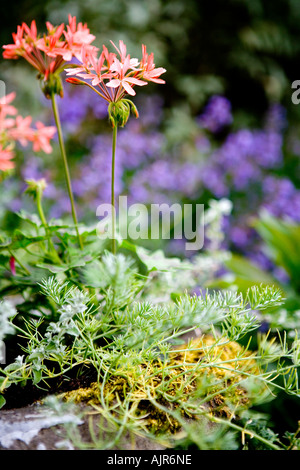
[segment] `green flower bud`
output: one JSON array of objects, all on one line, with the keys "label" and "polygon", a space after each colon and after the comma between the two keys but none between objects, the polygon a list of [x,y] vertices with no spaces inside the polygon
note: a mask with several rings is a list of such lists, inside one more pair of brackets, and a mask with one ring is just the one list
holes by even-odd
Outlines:
[{"label": "green flower bud", "polygon": [[109,120],[110,120],[112,127],[118,126],[120,127],[124,127],[128,120],[130,115],[130,111],[138,118],[139,115],[136,107],[132,101],[127,99],[123,99],[116,102],[111,102],[108,107]]},{"label": "green flower bud", "polygon": [[41,179],[39,180],[26,180],[27,186],[25,193],[33,197],[34,200],[36,200],[37,196],[43,194],[43,192],[47,186],[46,181],[45,179]]},{"label": "green flower bud", "polygon": [[50,72],[48,79],[45,80],[45,78],[39,75],[38,76],[42,83],[41,87],[44,94],[47,99],[51,99],[52,92],[53,93],[58,95],[63,98],[63,87],[61,78],[59,74],[51,74]]},{"label": "green flower bud", "polygon": [[127,103],[126,103],[122,100],[121,100],[117,102],[111,102],[108,107],[109,120],[110,120],[112,127],[118,126],[120,127],[124,127],[128,120],[130,113],[130,108]]}]

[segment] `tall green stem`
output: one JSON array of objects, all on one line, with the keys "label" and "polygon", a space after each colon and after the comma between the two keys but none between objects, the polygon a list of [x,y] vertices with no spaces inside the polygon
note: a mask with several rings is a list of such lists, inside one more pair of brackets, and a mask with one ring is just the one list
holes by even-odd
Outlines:
[{"label": "tall green stem", "polygon": [[111,180],[111,197],[112,219],[112,253],[116,255],[116,230],[115,209],[115,191],[114,187],[115,183],[115,156],[116,152],[117,130],[117,126],[116,124],[113,128],[112,154],[112,159]]},{"label": "tall green stem", "polygon": [[57,262],[61,263],[61,261],[56,251],[52,241],[51,238],[51,233],[50,235],[48,224],[43,210],[42,203],[42,191],[41,187],[38,187],[37,190],[36,197],[36,201],[38,213],[45,230],[46,234],[48,238],[48,248],[57,261]]},{"label": "tall green stem", "polygon": [[45,215],[43,210],[42,203],[42,191],[40,187],[38,187],[37,190],[36,197],[36,201],[38,213],[42,223],[44,227],[46,232],[48,232],[48,226]]},{"label": "tall green stem", "polygon": [[62,131],[59,114],[55,98],[55,94],[53,91],[51,94],[51,98],[54,117],[57,129],[60,148],[64,166],[66,180],[69,197],[71,203],[71,207],[73,219],[75,226],[79,244],[79,245],[82,250],[83,246],[82,241],[79,232],[78,227],[78,223],[75,205],[73,193],[72,188],[69,168],[65,148],[63,138]]}]

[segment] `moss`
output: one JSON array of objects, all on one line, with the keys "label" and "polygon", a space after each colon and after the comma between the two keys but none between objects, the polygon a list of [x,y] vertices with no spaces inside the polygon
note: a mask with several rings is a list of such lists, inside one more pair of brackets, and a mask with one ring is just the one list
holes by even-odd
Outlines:
[{"label": "moss", "polygon": [[[193,363],[199,363],[199,367],[196,380],[199,388],[205,389],[205,379],[207,383],[206,387],[209,394],[217,393],[219,389],[225,391],[221,394],[224,404],[238,406],[247,406],[250,402],[250,397],[247,391],[242,386],[238,385],[248,375],[258,376],[260,371],[253,353],[245,350],[242,346],[235,342],[230,342],[225,345],[217,345],[215,338],[208,336],[203,336],[192,341],[188,345],[179,346],[172,357],[175,364],[184,364],[188,367],[193,367]],[[212,402],[212,410],[216,408],[214,400]],[[219,408],[222,404],[223,403],[219,403]]]},{"label": "moss", "polygon": [[100,398],[100,393],[99,384],[95,382],[88,387],[84,388],[79,388],[75,390],[67,392],[65,392],[62,396],[65,401],[71,401],[78,404],[79,403],[85,403],[89,405],[98,404],[99,404]]},{"label": "moss", "polygon": [[[197,391],[213,398],[207,400],[206,409],[214,415],[231,418],[235,409],[242,407],[249,406],[250,401],[247,391],[238,384],[244,377],[245,373],[259,374],[254,356],[249,352],[244,350],[238,343],[232,342],[222,346],[216,345],[216,340],[208,335],[192,341],[187,345],[176,348],[176,352],[170,354],[169,361],[163,362],[156,360],[151,363],[140,364],[124,369],[119,369],[115,374],[110,376],[103,388],[103,395],[108,406],[118,402],[128,400],[137,417],[143,417],[143,422],[149,431],[156,434],[169,432],[174,434],[180,427],[179,422],[167,413],[156,406],[149,400],[149,396],[158,403],[171,410],[181,410],[181,404],[195,393],[195,400],[204,397],[197,395]],[[64,400],[77,402],[83,402],[93,406],[101,404],[100,394],[101,384],[95,382],[86,388],[81,388],[64,394]],[[225,361],[226,369],[219,365]]]},{"label": "moss", "polygon": [[[145,422],[148,431],[156,435],[168,433],[174,433],[179,430],[181,426],[178,420],[169,414],[157,408],[153,404],[146,400],[143,400],[139,403],[138,412],[142,416],[147,416]],[[170,404],[164,400],[160,400],[160,404],[166,407],[166,408],[170,408]]]}]

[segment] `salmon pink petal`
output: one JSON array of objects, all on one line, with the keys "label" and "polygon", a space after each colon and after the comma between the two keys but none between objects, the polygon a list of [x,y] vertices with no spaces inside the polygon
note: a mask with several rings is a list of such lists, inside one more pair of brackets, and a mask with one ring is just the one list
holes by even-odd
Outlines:
[{"label": "salmon pink petal", "polygon": [[94,86],[98,85],[101,81],[101,80],[98,76],[96,77],[92,80],[92,85]]},{"label": "salmon pink petal", "polygon": [[136,93],[130,85],[124,80],[122,82],[123,89],[124,88],[128,94],[132,96],[136,95]]},{"label": "salmon pink petal", "polygon": [[68,51],[62,55],[63,60],[67,61],[65,62],[71,61],[73,55],[71,50],[69,51]]},{"label": "salmon pink petal", "polygon": [[115,88],[121,85],[121,81],[118,79],[112,79],[111,81],[106,84],[106,86]]},{"label": "salmon pink petal", "polygon": [[1,99],[0,97],[0,105],[6,105],[12,102],[15,98],[16,94],[15,92],[12,92],[7,95],[2,97]]},{"label": "salmon pink petal", "polygon": [[133,77],[126,77],[124,80],[127,82],[140,86],[142,86],[147,85],[147,82],[137,79]]},{"label": "salmon pink petal", "polygon": [[14,155],[11,150],[2,148],[1,143],[0,145],[0,171],[6,171],[14,168],[15,165],[13,164],[15,163],[10,160],[14,157]]}]

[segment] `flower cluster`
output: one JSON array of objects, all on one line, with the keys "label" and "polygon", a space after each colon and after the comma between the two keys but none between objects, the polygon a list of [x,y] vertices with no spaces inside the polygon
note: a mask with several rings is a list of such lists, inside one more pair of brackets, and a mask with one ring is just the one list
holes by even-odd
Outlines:
[{"label": "flower cluster", "polygon": [[[119,55],[119,59],[114,52],[110,53],[104,44],[103,49],[98,59],[95,54],[95,50],[90,48],[82,47],[81,55],[79,59],[82,63],[78,67],[66,69],[68,75],[74,75],[85,79],[92,80],[92,86],[99,86],[99,92],[104,99],[109,102],[115,102],[119,101],[127,94],[134,96],[136,93],[133,88],[135,85],[140,86],[146,85],[148,81],[164,84],[166,82],[158,77],[166,71],[163,67],[155,68],[153,53],[149,55],[146,50],[146,46],[142,45],[142,59],[140,62],[135,58],[131,58],[127,51],[126,45],[121,39],[119,42],[119,48],[112,42]],[[71,78],[66,80],[72,83],[77,84],[85,82]]]},{"label": "flower cluster", "polygon": [[0,137],[0,171],[5,171],[14,168],[14,164],[12,160],[14,156],[15,143],[19,142],[22,146],[26,146],[28,142],[32,143],[33,151],[37,152],[41,150],[49,154],[52,150],[50,142],[56,132],[56,128],[53,126],[45,126],[42,122],[38,121],[35,128],[31,127],[32,121],[32,117],[28,116],[24,118],[20,115],[18,113],[17,109],[11,104],[15,97],[15,93],[13,92],[0,99],[0,128],[1,132]]},{"label": "flower cluster", "polygon": [[63,23],[58,26],[53,26],[50,22],[46,22],[47,34],[39,35],[37,31],[36,23],[33,19],[30,26],[23,22],[21,26],[18,26],[16,33],[13,33],[13,44],[4,45],[3,57],[7,59],[17,59],[21,56],[38,71],[38,77],[44,82],[43,87],[43,91],[48,98],[51,91],[62,96],[63,94],[61,83],[59,79],[59,75],[64,68],[66,62],[70,61],[74,57],[79,58],[82,46],[96,50],[95,46],[91,45],[95,38],[90,32],[86,24],[76,23],[76,17],[69,16],[69,25]]},{"label": "flower cluster", "polygon": [[[113,126],[118,125],[122,127],[126,124],[129,116],[130,110],[138,117],[138,112],[132,101],[125,99],[126,95],[134,96],[136,93],[134,89],[135,86],[145,86],[149,81],[161,84],[166,82],[159,77],[167,71],[161,67],[155,68],[153,53],[148,54],[145,45],[142,45],[142,58],[140,62],[137,58],[131,58],[127,51],[126,45],[120,39],[118,48],[112,41],[112,44],[118,53],[110,52],[104,44],[99,58],[97,52],[93,49],[82,46],[80,58],[79,56],[80,65],[66,69],[67,75],[76,77],[68,77],[66,81],[76,85],[86,85],[93,89],[100,96],[110,104],[108,109],[110,120]],[[88,79],[91,83],[84,81]]]}]

